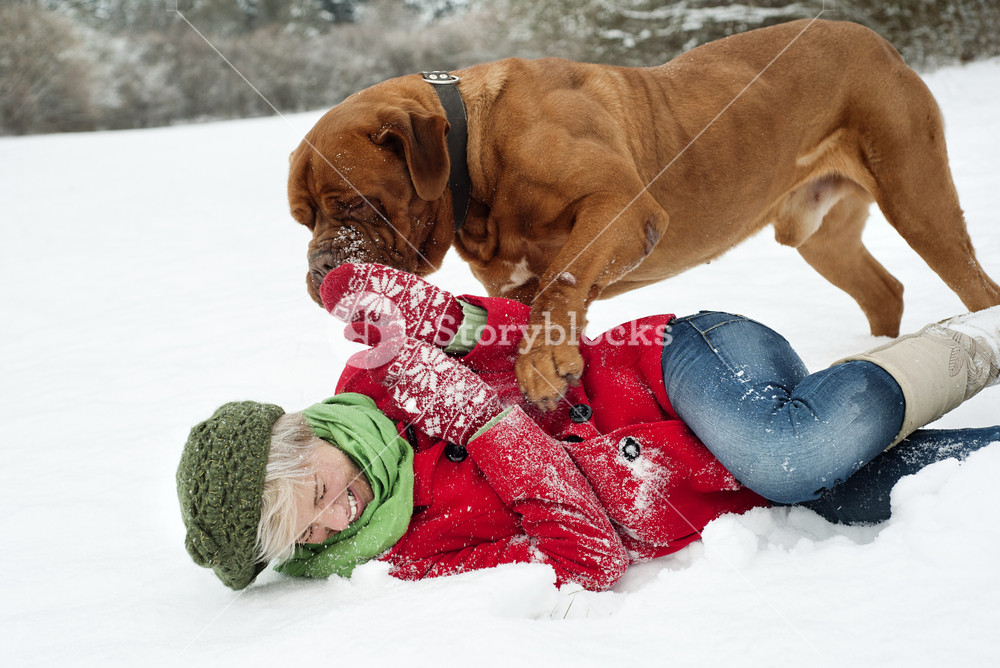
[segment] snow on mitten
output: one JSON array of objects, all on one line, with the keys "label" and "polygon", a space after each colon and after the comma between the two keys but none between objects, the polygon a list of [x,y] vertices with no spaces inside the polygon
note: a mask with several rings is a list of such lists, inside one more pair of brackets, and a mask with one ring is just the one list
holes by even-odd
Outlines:
[{"label": "snow on mitten", "polygon": [[504,410],[496,391],[480,379],[478,375],[438,349],[415,339],[408,338],[401,341],[390,342],[399,352],[390,362],[372,370],[372,376],[388,389],[389,395],[402,417],[429,435],[460,445],[466,445],[475,432]]},{"label": "snow on mitten", "polygon": [[379,264],[356,264],[346,263],[328,273],[320,288],[320,295],[326,309],[335,317],[348,323],[345,333],[348,339],[375,346],[383,339],[392,339],[405,336],[442,347],[450,342],[463,319],[462,307],[451,294],[434,286],[415,275]]}]

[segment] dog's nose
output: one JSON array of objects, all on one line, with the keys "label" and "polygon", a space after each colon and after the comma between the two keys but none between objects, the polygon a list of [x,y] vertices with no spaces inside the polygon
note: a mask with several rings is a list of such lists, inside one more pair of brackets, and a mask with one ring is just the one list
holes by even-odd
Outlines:
[{"label": "dog's nose", "polygon": [[310,275],[316,287],[322,284],[323,280],[328,273],[337,267],[340,263],[334,253],[324,250],[312,252],[308,257]]}]

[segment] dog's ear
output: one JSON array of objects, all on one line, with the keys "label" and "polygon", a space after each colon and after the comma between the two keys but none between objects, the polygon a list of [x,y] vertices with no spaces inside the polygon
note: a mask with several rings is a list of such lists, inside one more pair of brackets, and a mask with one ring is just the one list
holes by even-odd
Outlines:
[{"label": "dog's ear", "polygon": [[450,126],[445,118],[439,115],[423,115],[400,110],[385,122],[383,126],[371,137],[374,143],[401,152],[406,161],[411,178],[418,196],[425,201],[433,201],[442,197],[446,188],[450,170],[450,164],[447,148],[446,136]]},{"label": "dog's ear", "polygon": [[307,172],[309,168],[309,156],[311,152],[306,148],[308,144],[304,141],[289,155],[288,201],[292,215],[295,220],[312,230],[315,223],[315,212],[310,203],[307,178]]}]

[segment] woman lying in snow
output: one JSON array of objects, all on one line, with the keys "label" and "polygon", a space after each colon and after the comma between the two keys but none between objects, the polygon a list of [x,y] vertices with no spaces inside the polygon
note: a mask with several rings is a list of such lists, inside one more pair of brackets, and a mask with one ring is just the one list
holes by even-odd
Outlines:
[{"label": "woman lying in snow", "polygon": [[[953,318],[811,375],[786,341],[772,330],[741,316],[708,311],[680,319],[666,314],[629,322],[580,345],[587,367],[560,407],[544,413],[523,401],[512,368],[528,317],[528,307],[501,298],[455,297],[411,275],[377,265],[343,265],[326,278],[321,292],[328,309],[377,346],[347,367],[332,398],[291,415],[271,404],[232,402],[192,429],[176,476],[189,553],[233,589],[245,588],[273,560],[283,573],[316,577],[350,574],[356,565],[376,557],[389,562],[396,577],[416,579],[518,562],[549,563],[560,583],[575,582],[595,591],[612,586],[630,563],[668,554],[697,539],[704,525],[721,514],[774,504],[804,504],[834,522],[878,522],[888,518],[890,489],[903,476],[946,457],[960,457],[1000,439],[1000,429],[916,430],[998,380],[1000,360],[1000,307]],[[381,318],[381,329],[363,324]]]}]

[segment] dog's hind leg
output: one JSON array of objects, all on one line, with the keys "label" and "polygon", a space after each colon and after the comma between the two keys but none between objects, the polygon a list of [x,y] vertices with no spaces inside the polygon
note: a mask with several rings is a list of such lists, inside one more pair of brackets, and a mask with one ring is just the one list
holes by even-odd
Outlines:
[{"label": "dog's hind leg", "polygon": [[796,248],[800,254],[812,267],[832,284],[848,293],[858,303],[868,320],[872,335],[897,336],[903,311],[903,287],[868,251],[861,238],[870,203],[867,197],[851,194],[841,198],[826,214],[819,228]]},{"label": "dog's hind leg", "polygon": [[945,169],[935,193],[929,193],[920,187],[897,182],[885,185],[879,203],[887,219],[906,241],[959,297],[969,310],[974,311],[1000,304],[1000,287],[987,275],[977,259],[950,177]]},{"label": "dog's hind leg", "polygon": [[894,115],[884,114],[877,116],[865,133],[867,139],[862,143],[866,167],[874,180],[873,194],[885,217],[906,241],[960,298],[968,309],[973,311],[1000,304],[1000,288],[985,272],[976,257],[953,182],[944,141],[943,124],[935,102],[921,82],[916,78],[898,90],[898,99],[909,99],[905,112],[897,108]]}]

